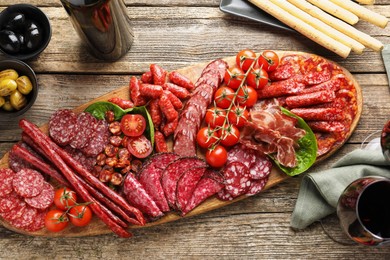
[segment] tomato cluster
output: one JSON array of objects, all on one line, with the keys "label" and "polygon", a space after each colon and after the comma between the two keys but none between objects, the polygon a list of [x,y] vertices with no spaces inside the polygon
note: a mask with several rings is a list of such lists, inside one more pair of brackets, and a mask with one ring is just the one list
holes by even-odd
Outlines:
[{"label": "tomato cluster", "polygon": [[254,106],[258,99],[257,90],[261,89],[269,83],[268,73],[276,69],[279,64],[279,57],[275,52],[267,50],[263,52],[257,57],[256,53],[251,50],[246,49],[239,52],[236,56],[236,65],[227,70],[224,77],[224,83],[216,92],[214,98],[214,106],[208,109],[205,116],[206,127],[201,128],[197,134],[197,142],[200,147],[208,149],[206,153],[206,161],[213,167],[217,168],[221,167],[226,163],[227,155],[226,147],[230,147],[238,143],[240,136],[240,128],[244,127],[246,121],[250,118],[248,109]]},{"label": "tomato cluster", "polygon": [[57,209],[52,209],[46,214],[45,221],[45,225],[48,230],[54,232],[58,232],[64,229],[68,226],[69,221],[74,225],[80,227],[85,226],[89,224],[92,218],[92,212],[87,203],[81,204],[77,203],[77,194],[72,190],[68,188],[64,187],[56,190],[54,198],[54,203]]}]

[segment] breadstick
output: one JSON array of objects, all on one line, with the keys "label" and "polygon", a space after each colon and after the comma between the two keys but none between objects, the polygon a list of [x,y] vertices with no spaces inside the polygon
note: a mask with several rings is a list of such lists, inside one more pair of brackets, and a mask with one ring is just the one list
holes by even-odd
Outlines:
[{"label": "breadstick", "polygon": [[252,3],[266,12],[273,16],[277,19],[291,27],[304,35],[314,41],[326,48],[334,52],[344,58],[348,57],[351,50],[351,48],[337,41],[316,29],[297,18],[276,5],[267,0],[268,1],[260,0],[248,0]]},{"label": "breadstick", "polygon": [[313,17],[285,0],[269,0],[281,8],[310,25],[316,29],[322,32],[336,40],[346,45],[347,46],[351,47],[352,51],[357,52],[355,53],[361,54],[365,46],[357,41],[342,33],[328,25],[318,19]]},{"label": "breadstick", "polygon": [[323,10],[340,19],[352,25],[356,24],[359,20],[359,17],[351,12],[329,1],[319,0],[306,0],[309,2]]},{"label": "breadstick", "polygon": [[363,20],[364,20],[382,28],[385,28],[388,22],[388,19],[384,16],[370,10],[365,7],[362,6],[349,0],[329,0],[332,2],[337,5],[341,7],[349,10]]},{"label": "breadstick", "polygon": [[361,4],[366,4],[367,5],[376,3],[375,2],[375,0],[357,0],[357,2],[359,2]]},{"label": "breadstick", "polygon": [[367,47],[374,50],[378,52],[382,50],[384,46],[380,41],[358,30],[352,26],[330,15],[318,8],[312,5],[304,0],[288,0],[288,1],[304,11],[328,24],[329,25],[334,28],[356,40],[360,42]]}]

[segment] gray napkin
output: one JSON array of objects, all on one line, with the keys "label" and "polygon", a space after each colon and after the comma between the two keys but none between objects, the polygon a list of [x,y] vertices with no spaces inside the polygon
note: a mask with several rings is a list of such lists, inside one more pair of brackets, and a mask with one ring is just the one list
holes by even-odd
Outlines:
[{"label": "gray napkin", "polygon": [[303,177],[294,211],[293,211],[290,224],[292,228],[301,229],[305,228],[314,222],[323,218],[335,212],[338,200],[341,194],[348,185],[353,181],[359,178],[372,175],[390,178],[390,167],[389,162],[386,162],[380,150],[366,150],[358,149],[343,157],[333,165],[331,169],[320,172],[310,173]]}]

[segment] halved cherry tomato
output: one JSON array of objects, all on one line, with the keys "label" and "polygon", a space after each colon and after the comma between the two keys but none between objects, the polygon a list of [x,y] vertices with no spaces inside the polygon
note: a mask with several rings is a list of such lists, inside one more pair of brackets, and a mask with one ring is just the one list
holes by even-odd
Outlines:
[{"label": "halved cherry tomato", "polygon": [[234,145],[238,143],[240,137],[240,133],[239,129],[235,126],[230,124],[224,129],[220,129],[219,132],[218,132],[221,138],[221,144],[227,147],[233,146]]},{"label": "halved cherry tomato", "polygon": [[238,67],[233,67],[233,68],[226,70],[225,76],[224,77],[224,81],[227,86],[235,90],[238,89],[238,88],[243,80],[245,75],[244,76],[245,72],[243,70]]},{"label": "halved cherry tomato", "polygon": [[72,224],[76,226],[81,227],[85,226],[89,224],[92,218],[92,210],[86,205],[79,205],[72,207],[69,211],[68,216],[69,214],[69,218]]},{"label": "halved cherry tomato", "polygon": [[219,138],[218,132],[216,130],[215,132],[213,128],[206,127],[204,127],[200,129],[197,134],[197,142],[200,147],[204,148],[208,148],[212,146]]},{"label": "halved cherry tomato", "polygon": [[236,92],[232,89],[228,87],[222,87],[218,88],[215,94],[214,100],[215,100],[217,106],[221,108],[225,109],[229,107],[234,97],[235,93]]},{"label": "halved cherry tomato", "polygon": [[121,122],[121,129],[124,134],[128,136],[134,137],[142,135],[146,127],[146,121],[144,117],[142,115],[138,114],[127,114],[122,117]]},{"label": "halved cherry tomato", "polygon": [[246,85],[239,89],[239,90],[237,94],[236,101],[239,105],[243,106],[248,108],[254,106],[252,105],[256,104],[258,97],[257,91],[252,87]]},{"label": "halved cherry tomato", "polygon": [[238,127],[239,128],[244,126],[249,117],[249,112],[244,108],[240,106],[236,106],[230,110],[228,114],[228,119],[230,123]]},{"label": "halved cherry tomato", "polygon": [[153,149],[150,141],[143,135],[136,137],[130,137],[128,140],[128,144],[127,148],[131,154],[138,158],[144,158],[150,155]]},{"label": "halved cherry tomato", "polygon": [[226,149],[222,146],[221,145],[217,145],[213,150],[208,150],[206,153],[206,160],[209,165],[215,168],[219,168],[225,165],[225,164],[227,160],[227,153]]},{"label": "halved cherry tomato", "polygon": [[268,72],[274,71],[278,66],[279,64],[279,58],[277,54],[274,51],[266,50],[260,56],[258,60],[258,63],[259,67],[264,69]]},{"label": "halved cherry tomato", "polygon": [[66,187],[62,187],[64,188],[60,188],[55,191],[54,199],[54,203],[58,209],[66,211],[65,210],[74,205],[77,201],[77,197],[76,193],[72,190]]},{"label": "halved cherry tomato", "polygon": [[246,80],[248,85],[256,89],[260,89],[267,85],[269,80],[268,74],[264,69],[260,68],[255,68],[257,69],[252,69],[249,73]]},{"label": "halved cherry tomato", "polygon": [[69,222],[69,220],[67,216],[64,211],[58,210],[59,209],[49,210],[45,217],[45,226],[48,230],[53,232],[57,232],[61,231],[66,228]]},{"label": "halved cherry tomato", "polygon": [[205,121],[210,127],[214,128],[220,126],[222,126],[225,121],[226,116],[226,112],[225,110],[218,107],[214,107],[209,109],[208,109],[205,116]]},{"label": "halved cherry tomato", "polygon": [[246,72],[250,67],[255,60],[256,59],[256,55],[254,51],[247,49],[243,49],[245,50],[241,50],[236,56],[236,63],[242,70]]}]

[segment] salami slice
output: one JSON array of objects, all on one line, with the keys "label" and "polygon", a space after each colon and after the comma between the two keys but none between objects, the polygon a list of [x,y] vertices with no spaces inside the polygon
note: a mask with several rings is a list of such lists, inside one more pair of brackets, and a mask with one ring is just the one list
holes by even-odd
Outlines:
[{"label": "salami slice", "polygon": [[184,157],[176,160],[170,163],[165,169],[162,175],[161,180],[162,187],[166,198],[168,203],[171,208],[176,209],[176,193],[177,183],[184,172],[195,167],[207,167],[206,162],[196,157]]},{"label": "salami slice", "polygon": [[268,177],[268,176],[264,178],[259,180],[252,180],[251,184],[247,193],[245,194],[248,196],[252,196],[261,192],[265,186],[269,178]]},{"label": "salami slice", "polygon": [[47,213],[47,210],[43,210],[45,211],[37,211],[37,213],[33,222],[29,225],[23,228],[25,230],[31,232],[35,232],[45,227],[45,217]]},{"label": "salami slice", "polygon": [[301,91],[305,89],[305,84],[302,83],[302,75],[298,74],[288,79],[280,81],[277,81],[265,86],[265,87],[259,90],[258,89],[258,93],[259,97],[265,98],[278,97],[300,93]]},{"label": "salami slice", "polygon": [[41,193],[44,187],[44,179],[42,175],[37,171],[30,169],[26,168],[17,172],[14,177],[12,182],[13,188],[17,194],[23,197],[27,198],[36,196]]},{"label": "salami slice", "polygon": [[16,200],[15,201],[16,206],[12,209],[9,211],[4,213],[0,213],[1,217],[3,217],[6,221],[10,222],[20,218],[23,213],[25,207],[27,206],[26,203],[19,198],[20,199]]},{"label": "salami slice", "polygon": [[202,178],[198,183],[190,199],[183,210],[182,209],[182,214],[183,216],[192,210],[208,198],[216,194],[221,190],[223,189],[224,185],[212,179],[208,178]]},{"label": "salami slice", "polygon": [[81,150],[75,149],[70,146],[66,146],[64,149],[77,161],[85,167],[88,171],[92,172],[96,163],[96,157],[87,157]]},{"label": "salami slice", "polygon": [[21,228],[23,229],[31,224],[32,224],[36,217],[37,213],[37,209],[30,207],[27,204],[26,207],[23,207],[20,212],[20,216],[19,217],[9,221],[9,223],[15,227],[20,229]]},{"label": "salami slice", "polygon": [[343,110],[336,108],[295,108],[291,110],[291,112],[305,120],[312,121],[340,121],[345,120],[346,116]]},{"label": "salami slice", "polygon": [[51,117],[49,123],[49,134],[54,141],[60,146],[64,146],[70,143],[75,135],[79,132],[78,127],[77,121],[77,116],[72,110],[68,109],[60,109],[55,112]]},{"label": "salami slice", "polygon": [[[11,169],[16,172],[17,172],[24,168],[32,168],[31,164],[23,160],[13,153],[12,150],[9,153],[8,163],[10,168]],[[1,196],[1,190],[0,192],[0,198]]]},{"label": "salami slice", "polygon": [[290,96],[286,98],[286,103],[289,108],[306,107],[325,103],[329,103],[335,100],[336,96],[334,91],[324,90],[320,91],[304,94],[294,96]]},{"label": "salami slice", "polygon": [[99,121],[95,124],[95,128],[93,134],[92,132],[92,137],[88,143],[81,151],[88,157],[94,157],[96,156],[103,151],[105,147],[109,142],[110,133],[109,131],[107,122],[104,120],[97,120]]},{"label": "salami slice", "polygon": [[225,188],[221,189],[217,194],[217,198],[224,201],[230,201],[234,199],[234,197],[228,192],[227,192]]},{"label": "salami slice", "polygon": [[251,184],[251,181],[249,169],[243,163],[237,162],[234,162],[227,164],[223,170],[223,174],[225,178],[226,182],[225,188],[227,192],[231,194],[233,197],[237,197],[244,194],[248,191]]},{"label": "salami slice", "polygon": [[90,113],[85,112],[81,113],[80,113],[77,119],[77,127],[78,131],[76,135],[75,135],[70,143],[70,146],[74,148],[79,149],[83,148],[88,145],[90,141],[93,137],[97,122],[97,119],[93,117]]},{"label": "salami slice", "polygon": [[12,210],[16,207],[18,202],[20,201],[20,197],[14,192],[11,192],[11,193],[4,197],[0,197],[0,213],[4,213],[8,212]]},{"label": "salami slice", "polygon": [[142,186],[136,178],[132,174],[128,174],[124,181],[123,191],[129,203],[140,210],[142,212],[153,218],[158,218],[163,216],[163,213],[156,204],[154,200],[150,197]]},{"label": "salami slice", "polygon": [[10,169],[6,168],[2,168],[1,170],[0,168],[0,197],[4,197],[11,193],[13,190],[13,188],[12,183],[15,175],[16,175],[14,171]]},{"label": "salami slice", "polygon": [[45,209],[49,207],[53,202],[54,200],[54,196],[55,192],[53,186],[47,182],[44,182],[43,187],[44,185],[43,189],[40,194],[34,197],[24,199],[27,204],[34,208],[39,209]]},{"label": "salami slice", "polygon": [[198,183],[204,174],[207,168],[203,167],[199,167],[197,168],[189,169],[182,175],[178,181],[177,185],[176,196],[176,208],[181,211],[184,209],[191,197]]}]

